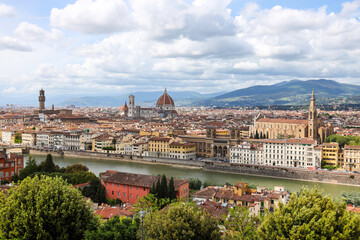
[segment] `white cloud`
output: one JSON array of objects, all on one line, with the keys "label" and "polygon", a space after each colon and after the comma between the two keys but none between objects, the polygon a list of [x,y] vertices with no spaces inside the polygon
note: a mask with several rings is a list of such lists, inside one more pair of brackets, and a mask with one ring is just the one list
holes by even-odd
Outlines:
[{"label": "white cloud", "polygon": [[0,50],[6,50],[25,51],[31,51],[32,49],[26,42],[19,40],[18,39],[6,36],[1,36],[0,34]]},{"label": "white cloud", "polygon": [[358,0],[356,0],[352,2],[346,2],[342,3],[342,9],[339,15],[345,17],[358,17],[360,12],[360,1]]},{"label": "white cloud", "polygon": [[5,4],[4,3],[0,3],[0,16],[3,16],[10,17],[15,15],[15,11],[13,7]]},{"label": "white cloud", "polygon": [[56,40],[62,37],[63,33],[60,31],[56,29],[52,29],[51,32],[49,32],[45,30],[34,24],[33,24],[26,22],[21,22],[18,26],[14,31],[15,34],[20,37],[28,40],[39,41],[43,41]]},{"label": "white cloud", "polygon": [[[356,17],[359,1],[344,3],[341,13],[328,13],[326,7],[305,10],[293,9],[277,6],[267,9],[262,9],[254,3],[247,4],[235,17],[229,8],[230,0],[179,0],[175,1],[163,0],[152,1],[134,0],[123,1],[107,0],[78,0],[62,9],[53,9],[51,13],[51,25],[62,29],[92,34],[91,36],[64,32],[51,28],[47,30],[26,22],[20,23],[13,33],[19,38],[0,36],[0,49],[30,50],[29,44],[18,39],[27,39],[37,49],[36,53],[22,62],[24,53],[19,52],[17,58],[12,63],[19,62],[36,70],[17,80],[20,86],[26,87],[46,85],[59,91],[73,91],[91,93],[111,93],[115,91],[153,90],[162,88],[165,80],[170,89],[189,89],[206,92],[217,91],[219,86],[225,91],[260,83],[269,84],[282,80],[316,78],[344,79],[354,82],[360,77],[360,44],[360,22]],[[60,38],[63,33],[62,41],[52,41]],[[41,40],[51,41],[52,44],[45,43]]]},{"label": "white cloud", "polygon": [[57,27],[69,30],[92,34],[118,32],[129,27],[128,16],[128,9],[125,3],[121,0],[78,0],[73,4],[69,4],[63,9],[52,8],[50,17],[51,25]]}]

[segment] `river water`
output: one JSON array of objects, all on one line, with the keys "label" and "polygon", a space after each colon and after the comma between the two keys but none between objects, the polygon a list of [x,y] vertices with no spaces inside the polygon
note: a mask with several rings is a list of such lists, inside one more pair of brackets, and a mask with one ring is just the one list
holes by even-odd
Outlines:
[{"label": "river water", "polygon": [[[339,185],[301,181],[288,180],[282,179],[263,177],[242,175],[238,174],[212,172],[194,169],[188,169],[163,165],[148,164],[142,163],[120,161],[101,159],[95,159],[76,157],[77,158],[69,157],[61,157],[53,156],[54,163],[62,167],[78,163],[85,165],[98,176],[100,172],[104,172],[107,170],[111,170],[134,173],[153,175],[161,175],[165,174],[168,177],[172,177],[185,179],[192,178],[199,178],[202,182],[207,181],[215,185],[222,185],[227,182],[231,183],[244,182],[258,186],[264,186],[272,190],[274,186],[283,186],[288,190],[292,192],[296,192],[303,186],[307,186],[311,188],[317,185],[323,190],[324,194],[340,200],[342,191],[349,192],[353,191],[360,192],[360,187]],[[46,156],[44,155],[31,155],[38,162],[45,160]]]}]

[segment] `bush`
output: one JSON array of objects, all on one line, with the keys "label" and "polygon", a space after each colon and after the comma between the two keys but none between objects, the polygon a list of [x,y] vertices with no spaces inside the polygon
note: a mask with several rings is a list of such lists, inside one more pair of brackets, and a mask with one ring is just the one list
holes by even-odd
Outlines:
[{"label": "bush", "polygon": [[189,181],[189,188],[195,190],[200,190],[202,185],[202,183],[200,179],[198,178],[190,178]]}]

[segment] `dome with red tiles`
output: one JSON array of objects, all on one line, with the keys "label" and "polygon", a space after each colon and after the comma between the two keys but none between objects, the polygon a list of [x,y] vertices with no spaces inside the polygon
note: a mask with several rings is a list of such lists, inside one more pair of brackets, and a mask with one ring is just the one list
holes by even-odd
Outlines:
[{"label": "dome with red tiles", "polygon": [[125,104],[121,106],[120,111],[128,111],[128,107],[125,101]]},{"label": "dome with red tiles", "polygon": [[159,97],[158,101],[157,102],[156,107],[157,107],[164,110],[173,110],[175,106],[173,99],[168,94],[166,88],[165,89],[163,95]]}]

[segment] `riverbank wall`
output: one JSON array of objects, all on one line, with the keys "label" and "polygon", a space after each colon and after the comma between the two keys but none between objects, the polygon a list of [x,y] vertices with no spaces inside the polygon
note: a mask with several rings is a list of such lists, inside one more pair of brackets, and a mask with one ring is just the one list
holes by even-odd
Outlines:
[{"label": "riverbank wall", "polygon": [[46,155],[49,153],[55,156],[73,157],[92,158],[97,159],[121,161],[134,162],[151,164],[155,164],[170,165],[175,167],[188,168],[203,169],[204,163],[199,161],[191,160],[171,159],[144,157],[131,156],[126,156],[118,154],[111,154],[95,152],[81,151],[63,151],[63,152],[44,150],[35,150],[31,149],[29,153],[36,155]]},{"label": "riverbank wall", "polygon": [[360,186],[360,174],[335,172],[331,171],[317,170],[304,169],[284,168],[265,166],[235,164],[214,162],[209,161],[204,164],[203,170],[210,171],[249,175],[262,176],[285,179],[305,181],[318,182],[333,184],[338,184],[354,186]]},{"label": "riverbank wall", "polygon": [[185,168],[200,169],[207,171],[220,172],[238,174],[257,176],[304,181],[317,182],[355,186],[360,186],[360,174],[335,172],[331,171],[302,169],[286,168],[282,168],[267,166],[234,164],[210,161],[203,161],[172,159],[141,157],[131,156],[133,157],[113,154],[83,151],[69,151],[57,152],[46,150],[35,150],[31,149],[29,154],[40,155],[45,155],[49,153],[55,156],[91,158],[97,159],[144,163],[147,164],[154,164],[169,165],[175,167]]}]

